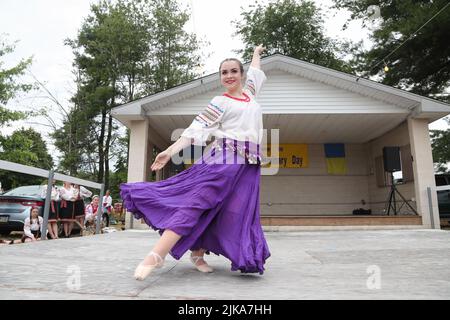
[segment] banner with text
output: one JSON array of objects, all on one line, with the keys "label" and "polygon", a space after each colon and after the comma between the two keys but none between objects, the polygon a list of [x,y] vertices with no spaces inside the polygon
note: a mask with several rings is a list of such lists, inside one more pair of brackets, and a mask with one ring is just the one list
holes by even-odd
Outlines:
[{"label": "banner with text", "polygon": [[[308,153],[307,144],[279,144],[279,163],[278,168],[304,168],[308,167]],[[267,149],[263,147],[263,153],[269,157],[270,157],[271,144],[267,144]],[[271,166],[275,166],[272,164],[269,164],[265,167]]]}]

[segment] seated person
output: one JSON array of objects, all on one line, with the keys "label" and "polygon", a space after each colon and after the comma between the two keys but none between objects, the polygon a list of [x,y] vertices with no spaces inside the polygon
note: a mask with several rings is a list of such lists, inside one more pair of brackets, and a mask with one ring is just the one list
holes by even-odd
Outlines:
[{"label": "seated person", "polygon": [[43,218],[39,215],[39,211],[38,207],[31,207],[30,212],[30,217],[25,218],[24,227],[24,233],[22,237],[21,242],[33,242],[41,239],[41,235],[43,223]]},{"label": "seated person", "polygon": [[95,225],[95,220],[99,211],[99,196],[95,195],[95,197],[94,195],[90,204],[86,206],[85,211],[85,225]]}]

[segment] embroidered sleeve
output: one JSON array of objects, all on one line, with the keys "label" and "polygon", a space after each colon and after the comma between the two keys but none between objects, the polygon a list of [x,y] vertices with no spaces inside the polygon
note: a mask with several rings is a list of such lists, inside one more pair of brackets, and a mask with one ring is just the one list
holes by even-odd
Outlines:
[{"label": "embroidered sleeve", "polygon": [[90,197],[92,196],[92,192],[84,187],[82,186],[80,186],[80,193],[81,197],[86,198],[86,197]]},{"label": "embroidered sleeve", "polygon": [[91,204],[90,204],[86,206],[85,211],[85,215],[92,215],[93,213],[93,209]]},{"label": "embroidered sleeve", "polygon": [[261,89],[264,82],[267,78],[265,74],[261,69],[253,67],[254,66],[249,66],[248,70],[247,71],[247,77],[246,82],[244,87],[252,96],[256,98],[258,95]]},{"label": "embroidered sleeve", "polygon": [[193,139],[195,145],[201,145],[205,146],[208,138],[216,130],[220,127],[222,121],[225,113],[225,108],[222,103],[223,99],[219,96],[215,96],[209,103],[206,108],[195,117],[193,121],[188,128],[187,127],[181,135],[182,136]]},{"label": "embroidered sleeve", "polygon": [[[52,200],[57,201],[59,200],[59,196],[60,194],[58,189],[54,186],[52,186],[51,199]],[[41,196],[42,198],[46,198],[47,190],[47,185],[43,185],[41,191]]]},{"label": "embroidered sleeve", "polygon": [[63,189],[60,189],[60,196],[62,200],[71,201],[72,201],[72,197],[70,191],[65,188],[61,188]]},{"label": "embroidered sleeve", "polygon": [[55,186],[56,187],[52,187],[52,200],[57,201],[60,199],[59,196],[59,191],[57,187]]},{"label": "embroidered sleeve", "polygon": [[41,198],[46,198],[46,193],[47,185],[43,185],[42,187],[41,185],[41,195],[40,193]]}]

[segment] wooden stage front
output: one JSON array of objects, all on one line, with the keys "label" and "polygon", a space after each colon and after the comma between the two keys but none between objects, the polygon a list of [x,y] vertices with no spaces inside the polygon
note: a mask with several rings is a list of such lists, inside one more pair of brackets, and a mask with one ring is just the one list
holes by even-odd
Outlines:
[{"label": "wooden stage front", "polygon": [[395,216],[393,215],[389,216],[383,215],[365,215],[357,216],[359,215],[339,216],[288,216],[267,216],[263,215],[261,218],[261,224],[264,226],[373,226],[396,225],[422,225],[422,217],[417,215],[399,215]]}]

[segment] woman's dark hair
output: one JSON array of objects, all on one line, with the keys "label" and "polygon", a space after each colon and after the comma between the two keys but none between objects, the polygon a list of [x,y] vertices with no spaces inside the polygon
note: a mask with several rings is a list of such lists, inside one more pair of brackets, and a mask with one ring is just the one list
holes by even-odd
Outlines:
[{"label": "woman's dark hair", "polygon": [[32,222],[32,214],[33,210],[36,210],[34,209],[38,210],[38,214],[37,221],[39,227],[40,227],[39,214],[39,208],[35,206],[32,206],[30,210],[30,225]]},{"label": "woman's dark hair", "polygon": [[224,62],[229,61],[234,61],[238,62],[240,70],[242,76],[244,76],[244,70],[242,62],[238,59],[234,58],[228,58],[224,60],[220,63],[219,70],[219,75],[221,71],[221,67]]}]

